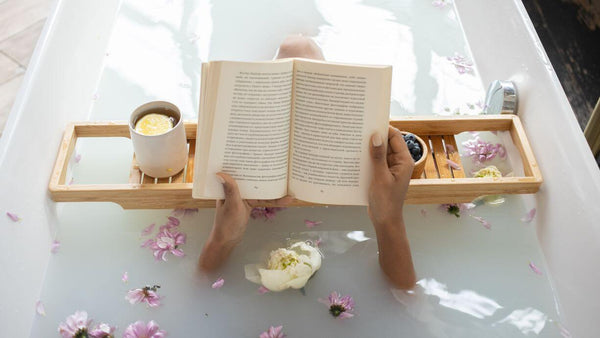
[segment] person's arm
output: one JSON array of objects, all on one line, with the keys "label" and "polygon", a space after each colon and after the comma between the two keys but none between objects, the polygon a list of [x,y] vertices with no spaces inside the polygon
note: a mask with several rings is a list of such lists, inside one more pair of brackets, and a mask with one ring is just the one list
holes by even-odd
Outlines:
[{"label": "person's arm", "polygon": [[[217,178],[223,185],[225,196],[225,200],[218,200],[216,206],[216,212],[212,230],[203,248],[198,262],[199,268],[205,271],[211,271],[215,270],[223,264],[228,258],[235,247],[242,239],[245,232],[251,211],[254,205],[260,202],[256,200],[242,200],[236,181],[230,176],[224,173],[218,173]],[[287,196],[281,199],[268,201],[283,206],[290,202],[294,198]]]},{"label": "person's arm", "polygon": [[414,166],[414,162],[403,139],[402,134],[396,129],[390,126],[389,131],[387,153],[382,135],[374,134],[371,139],[370,153],[373,165],[373,177],[369,191],[369,204],[368,211],[376,233],[379,252],[379,262],[382,269],[396,287],[403,289],[409,289],[415,286],[416,277],[403,217],[403,205]]}]

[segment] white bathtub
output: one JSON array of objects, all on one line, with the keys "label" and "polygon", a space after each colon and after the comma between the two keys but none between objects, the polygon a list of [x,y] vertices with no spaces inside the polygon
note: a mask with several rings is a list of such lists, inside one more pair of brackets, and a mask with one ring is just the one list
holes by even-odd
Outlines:
[{"label": "white bathtub", "polygon": [[[68,122],[88,119],[106,59],[106,51],[121,1],[111,0],[76,1],[59,0],[42,33],[24,81],[0,141],[0,251],[0,265],[4,271],[0,275],[0,337],[23,337],[29,335],[35,315],[34,305],[41,292],[50,255],[50,244],[57,225],[58,206],[48,198],[47,184],[63,129]],[[519,89],[519,111],[545,180],[539,193],[527,198],[527,204],[537,207],[536,225],[538,237],[563,310],[563,322],[574,337],[595,337],[600,330],[600,291],[597,286],[600,279],[600,221],[600,173],[554,72],[520,1],[457,0],[456,6],[480,76],[484,85],[495,79],[513,80]],[[209,54],[200,56],[203,60],[235,57],[253,59],[269,58],[280,40],[288,33],[309,28],[306,34],[315,35],[319,20],[309,16],[287,23],[274,16],[272,22],[261,22],[248,26],[238,44],[223,43],[238,37],[235,25],[215,33],[221,40],[214,41]],[[241,9],[226,1],[222,12],[212,14],[214,20],[239,20],[237,16],[253,10],[251,6]],[[194,106],[193,98],[179,98],[174,87],[172,99],[189,108]],[[125,119],[135,101],[129,100],[123,106],[123,112],[114,112],[115,118]],[[210,44],[210,30],[193,37],[201,44]],[[3,215],[8,211],[19,214],[23,219],[16,224]],[[248,36],[261,35],[260,46],[249,42]],[[302,6],[297,2],[290,2],[289,6]]]}]

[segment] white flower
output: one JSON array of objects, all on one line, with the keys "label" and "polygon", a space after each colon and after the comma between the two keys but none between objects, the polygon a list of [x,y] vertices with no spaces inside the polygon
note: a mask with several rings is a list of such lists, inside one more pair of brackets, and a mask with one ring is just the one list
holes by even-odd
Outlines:
[{"label": "white flower", "polygon": [[321,267],[321,254],[317,249],[304,242],[297,242],[287,248],[280,248],[271,252],[266,266],[263,264],[250,264],[245,266],[245,275],[247,279],[257,284],[261,284],[271,291],[281,291],[290,288],[299,289],[305,286],[310,277]]}]

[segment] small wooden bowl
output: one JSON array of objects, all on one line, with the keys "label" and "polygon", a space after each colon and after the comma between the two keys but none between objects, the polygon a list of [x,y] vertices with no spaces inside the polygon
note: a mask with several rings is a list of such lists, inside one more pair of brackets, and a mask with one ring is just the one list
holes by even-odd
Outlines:
[{"label": "small wooden bowl", "polygon": [[411,179],[417,179],[421,178],[422,175],[424,170],[428,155],[429,147],[429,145],[424,142],[420,137],[413,133],[402,131],[400,132],[404,135],[411,134],[415,136],[416,140],[418,141],[421,146],[422,151],[422,155],[420,159],[416,162],[415,163]]}]

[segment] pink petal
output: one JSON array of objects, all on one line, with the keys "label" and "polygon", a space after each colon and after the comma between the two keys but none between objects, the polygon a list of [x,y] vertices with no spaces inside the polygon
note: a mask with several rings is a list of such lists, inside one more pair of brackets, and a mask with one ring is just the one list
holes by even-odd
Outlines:
[{"label": "pink petal", "polygon": [[123,281],[121,282],[127,283],[128,281],[128,272],[124,272],[121,279]]},{"label": "pink petal", "polygon": [[529,266],[533,272],[539,275],[542,275],[543,274],[541,270],[532,262],[529,262]]},{"label": "pink petal", "polygon": [[154,229],[155,225],[155,223],[152,223],[152,224],[143,229],[141,233],[141,236],[146,236],[150,234]]},{"label": "pink petal", "polygon": [[454,153],[456,151],[453,145],[451,144],[446,144],[446,152],[449,153]]},{"label": "pink petal", "polygon": [[350,313],[346,312],[342,312],[338,317],[340,319],[345,319],[352,318],[354,315]]},{"label": "pink petal", "polygon": [[488,221],[483,218],[478,216],[470,215],[470,216],[478,221],[487,229],[491,229],[491,225]]},{"label": "pink petal", "polygon": [[270,290],[263,286],[260,286],[258,289],[259,294],[263,295],[264,294],[270,292]]},{"label": "pink petal", "polygon": [[461,168],[457,163],[449,159],[446,159],[446,160],[448,164],[451,168],[456,170],[460,170]]},{"label": "pink petal", "polygon": [[142,248],[151,247],[155,242],[155,240],[151,239],[149,239],[145,241],[141,246]]},{"label": "pink petal", "polygon": [[180,249],[173,249],[175,250],[171,250],[171,253],[176,256],[178,257],[182,257],[185,256],[184,252]]},{"label": "pink petal", "polygon": [[79,163],[81,159],[81,154],[77,154],[74,159],[75,161],[75,163]]},{"label": "pink petal", "polygon": [[421,209],[420,212],[423,217],[426,217],[427,215],[427,211],[425,209]]},{"label": "pink petal", "polygon": [[212,285],[211,287],[214,289],[219,289],[223,286],[225,281],[224,280],[223,278],[218,278]]},{"label": "pink petal", "polygon": [[319,237],[315,242],[315,246],[319,247],[322,243],[322,239]]},{"label": "pink petal", "polygon": [[44,306],[40,300],[39,299],[36,303],[36,310],[37,314],[44,316],[46,316],[46,314]]},{"label": "pink petal", "polygon": [[305,225],[309,228],[312,228],[323,223],[322,221],[313,221],[306,219],[304,221]]},{"label": "pink petal", "polygon": [[521,219],[522,222],[529,223],[532,221],[536,214],[536,208],[533,208],[522,218]]},{"label": "pink petal", "polygon": [[16,222],[20,221],[20,219],[17,215],[10,212],[6,212],[6,214],[12,221]]},{"label": "pink petal", "polygon": [[59,250],[61,245],[60,241],[56,240],[54,240],[51,245],[51,253],[57,253]]},{"label": "pink petal", "polygon": [[74,177],[72,177],[69,182],[68,185],[72,185],[74,182]]}]

